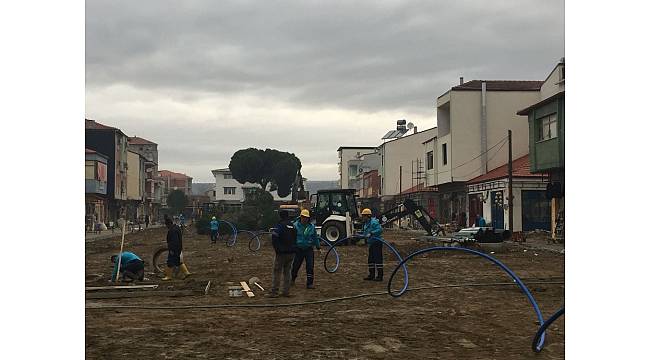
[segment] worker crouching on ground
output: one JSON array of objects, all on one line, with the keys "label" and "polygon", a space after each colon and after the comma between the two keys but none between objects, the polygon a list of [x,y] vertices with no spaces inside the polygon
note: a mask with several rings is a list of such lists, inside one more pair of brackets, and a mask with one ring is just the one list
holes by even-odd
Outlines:
[{"label": "worker crouching on ground", "polygon": [[368,280],[383,281],[383,243],[379,239],[383,240],[382,235],[382,229],[378,219],[372,216],[372,211],[367,208],[362,210],[363,228],[363,235],[366,239],[368,246],[368,263],[369,275],[363,280]]},{"label": "worker crouching on ground", "polygon": [[282,279],[282,291],[281,296],[289,297],[289,292],[291,277],[291,269],[295,253],[296,239],[296,230],[289,218],[288,211],[282,210],[279,213],[280,221],[273,230],[272,235],[272,244],[275,251],[275,255],[273,267],[272,282],[272,288],[269,297],[277,297],[279,288],[280,279]]},{"label": "worker crouching on ground", "polygon": [[210,222],[210,231],[211,243],[215,245],[218,235],[219,223],[215,216],[213,216],[211,221]]},{"label": "worker crouching on ground", "polygon": [[165,223],[168,229],[167,236],[167,243],[168,251],[167,266],[164,271],[165,275],[162,280],[172,280],[175,268],[178,268],[182,274],[182,280],[188,276],[191,275],[186,266],[181,260],[182,246],[182,233],[180,227],[171,220],[172,219],[167,218]]},{"label": "worker crouching on ground", "polygon": [[300,214],[300,219],[292,224],[294,225],[296,232],[296,251],[293,262],[292,269],[292,284],[294,284],[303,261],[304,260],[306,264],[307,282],[307,289],[315,289],[313,284],[314,280],[314,253],[313,249],[314,245],[320,252],[320,241],[316,233],[315,226],[310,223],[310,215],[309,210],[303,209]]},{"label": "worker crouching on ground", "polygon": [[111,260],[114,264],[114,268],[111,277],[111,281],[115,281],[118,279],[118,263],[120,268],[119,272],[122,276],[122,281],[130,281],[137,280],[142,281],[144,278],[144,262],[135,254],[131,252],[123,252],[121,256],[121,261],[118,260],[118,255],[111,256]]}]

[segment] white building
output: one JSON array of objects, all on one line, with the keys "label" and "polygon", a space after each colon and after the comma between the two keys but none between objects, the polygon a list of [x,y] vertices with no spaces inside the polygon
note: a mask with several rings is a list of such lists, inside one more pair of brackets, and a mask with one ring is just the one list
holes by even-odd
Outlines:
[{"label": "white building", "polygon": [[[229,168],[223,168],[219,169],[211,170],[215,179],[215,184],[213,192],[211,195],[211,200],[224,206],[224,208],[240,208],[245,199],[245,195],[246,189],[255,188],[261,188],[260,184],[245,183],[243,184],[234,179]],[[269,193],[273,196],[274,201],[291,201],[291,195],[282,198],[278,196],[277,191],[273,191]]]},{"label": "white building", "polygon": [[351,186],[357,181],[357,176],[359,173],[359,159],[363,157],[366,154],[371,154],[375,151],[376,147],[355,147],[343,146],[338,148],[338,167],[339,179],[338,184],[339,188],[344,189],[355,188]]},{"label": "white building", "polygon": [[405,190],[413,187],[420,183],[425,184],[424,172],[419,181],[416,174],[418,170],[418,164],[423,164],[425,160],[423,152],[423,142],[437,135],[438,131],[437,128],[432,128],[418,132],[417,128],[413,128],[410,133],[396,139],[388,141],[379,146],[379,153],[381,157],[381,164],[379,174],[381,178],[381,188],[380,195],[383,197],[396,195]]},{"label": "white building", "polygon": [[520,158],[528,153],[528,125],[517,116],[517,111],[537,100],[543,81],[516,81],[474,80],[463,84],[461,77],[461,84],[453,87],[437,99],[437,134],[425,140],[424,158],[428,159],[426,171],[426,185],[437,187],[440,197],[439,214],[442,221],[452,221],[462,212],[467,212],[467,191],[465,182],[490,171],[507,163],[508,155],[507,132],[512,129],[512,139],[513,159]]}]

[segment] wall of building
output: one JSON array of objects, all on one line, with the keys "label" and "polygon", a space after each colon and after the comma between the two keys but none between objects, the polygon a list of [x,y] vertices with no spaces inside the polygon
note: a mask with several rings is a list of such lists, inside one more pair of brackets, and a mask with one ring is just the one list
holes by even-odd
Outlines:
[{"label": "wall of building", "polygon": [[539,99],[538,101],[540,101],[550,97],[560,92],[565,90],[565,84],[562,78],[562,73],[564,69],[564,63],[557,65],[545,81],[540,90]]},{"label": "wall of building", "polygon": [[143,195],[142,178],[142,174],[144,170],[141,167],[141,159],[140,155],[131,151],[127,151],[127,161],[128,165],[127,176],[127,200],[141,200]]},{"label": "wall of building", "polygon": [[[507,129],[512,130],[512,141],[513,159],[516,159],[529,153],[529,146],[528,141],[529,137],[528,130],[529,127],[526,121],[521,121],[522,117],[516,114],[516,112],[527,106],[539,96],[537,92],[530,91],[528,92],[487,92],[488,148],[497,143],[507,136]],[[488,168],[488,172],[508,162],[508,148],[507,141],[503,147],[500,145],[488,153]],[[495,152],[499,147],[501,147],[501,151]],[[476,177],[481,173],[476,173]]]},{"label": "wall of building", "polygon": [[[437,135],[437,128],[431,128],[414,134],[408,135],[392,141],[386,142],[382,147],[383,166],[382,195],[395,195],[400,193],[400,165],[402,168],[402,191],[406,190],[418,184],[412,181],[412,161],[413,163],[413,171],[417,170],[415,162],[418,159],[423,162],[423,166],[426,165],[424,154],[422,152],[422,143]],[[424,178],[420,181],[424,182]]]},{"label": "wall of building", "polygon": [[[480,126],[481,112],[481,91],[451,91],[449,96],[450,102],[450,134],[438,138],[436,146],[437,153],[438,173],[437,185],[455,181],[466,181],[486,172],[481,165],[481,130]],[[522,123],[520,116],[516,115],[517,111],[533,103],[539,96],[538,92],[530,91],[488,91],[486,95],[487,127],[487,148],[491,148],[505,137],[508,129],[512,130],[513,148],[513,159],[528,154],[528,124]],[[507,142],[494,148],[488,152],[488,161],[487,172],[507,162],[508,152]],[[443,165],[443,154],[442,147],[447,143],[447,165]],[[440,107],[448,105],[439,101]]]}]

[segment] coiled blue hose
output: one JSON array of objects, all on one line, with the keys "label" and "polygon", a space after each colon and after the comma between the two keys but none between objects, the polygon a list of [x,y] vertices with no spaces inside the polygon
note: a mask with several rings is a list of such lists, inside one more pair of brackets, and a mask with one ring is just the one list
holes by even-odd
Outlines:
[{"label": "coiled blue hose", "polygon": [[[408,286],[408,271],[404,261],[399,253],[391,244],[380,238],[372,236],[371,239],[379,241],[386,245],[393,253],[400,262],[393,272],[393,276],[396,273],[397,269],[401,267],[404,273],[404,284],[399,293],[404,293]],[[365,238],[358,235],[352,235],[352,236],[337,240],[331,244],[330,248],[324,257],[323,262],[325,269],[328,273],[333,273],[337,271],[340,263],[338,253],[336,254],[337,258],[336,265],[332,270],[327,267],[327,259],[330,253],[333,249],[336,253],[335,247],[341,243],[347,240],[356,238],[358,239]]]},{"label": "coiled blue hose", "polygon": [[543,322],[534,337],[532,343],[532,350],[535,352],[540,352],[541,348],[538,345],[540,338],[544,335],[547,328],[559,317],[564,314],[565,308],[563,307],[547,319],[544,323]]},{"label": "coiled blue hose", "polygon": [[[393,293],[391,289],[391,283],[399,267],[403,266],[411,259],[419,255],[435,251],[457,251],[470,253],[486,259],[497,265],[505,271],[518,285],[527,297],[533,308],[540,324],[544,324],[544,319],[538,305],[530,292],[523,282],[517,276],[514,272],[498,260],[495,258],[478,251],[470,249],[458,247],[431,247],[416,251],[408,255],[405,259],[401,261],[393,271],[389,279],[387,287],[388,293],[394,297],[398,297],[404,294],[408,285],[408,277],[405,278],[405,286],[398,293]],[[532,344],[535,352],[541,351],[544,345],[545,333],[543,329],[542,329],[539,340]]]},{"label": "coiled blue hose", "polygon": [[232,233],[232,239],[227,242],[227,246],[231,247],[235,245],[237,236],[237,228],[231,223],[227,221],[223,220],[219,220],[220,223],[225,223],[230,226]]}]

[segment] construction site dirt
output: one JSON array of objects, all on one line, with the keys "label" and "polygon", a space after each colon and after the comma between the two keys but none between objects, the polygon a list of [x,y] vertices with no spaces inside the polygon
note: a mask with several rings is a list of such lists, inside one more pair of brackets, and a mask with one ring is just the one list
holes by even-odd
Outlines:
[{"label": "construction site dirt", "polygon": [[[155,270],[151,260],[154,252],[165,244],[166,229],[158,228],[127,234],[123,249],[136,253],[145,260],[146,279],[138,284],[158,284],[158,288],[86,291],[85,328],[86,358],[130,358],[281,359],[564,359],[564,316],[560,318],[547,329],[545,347],[539,354],[531,351],[532,339],[539,326],[533,308],[527,298],[504,271],[490,262],[469,253],[427,253],[408,262],[409,288],[426,288],[408,292],[396,299],[386,293],[387,280],[397,263],[396,258],[384,247],[386,274],[383,282],[364,281],[367,271],[367,247],[362,245],[340,246],[340,268],[333,274],[326,272],[322,263],[327,245],[315,257],[315,289],[306,289],[304,264],[289,297],[269,298],[264,296],[270,290],[273,255],[269,234],[263,235],[260,251],[252,252],[248,246],[250,235],[241,234],[232,248],[223,241],[211,245],[208,236],[196,235],[191,227],[185,232],[183,257],[192,275],[184,280],[161,281],[162,275]],[[511,244],[492,255],[511,269],[526,283],[546,319],[564,305],[564,254],[527,249],[520,245]],[[120,238],[86,241],[86,287],[108,286],[112,268],[109,256],[120,251]],[[385,230],[384,236],[404,256],[418,249],[429,247],[436,243],[421,241],[414,232]],[[257,276],[265,292],[252,285],[255,297],[230,297],[228,287]],[[394,278],[393,289],[398,290],[404,284],[401,272]],[[372,293],[377,294],[323,302],[318,301]],[[460,285],[464,286],[436,288],[432,285]],[[239,305],[272,305],[261,307],[239,307]],[[332,267],[335,259],[330,256],[327,263]]]}]

